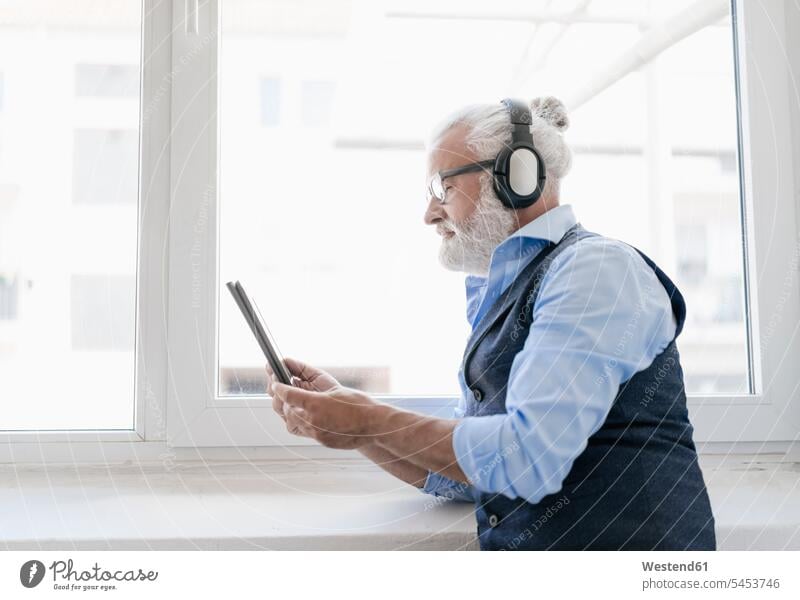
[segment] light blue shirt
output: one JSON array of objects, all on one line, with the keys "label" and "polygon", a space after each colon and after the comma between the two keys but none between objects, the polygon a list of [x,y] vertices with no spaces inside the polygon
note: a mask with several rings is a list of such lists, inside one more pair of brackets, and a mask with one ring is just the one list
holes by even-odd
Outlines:
[{"label": "light blue shirt", "polygon": [[[509,375],[505,414],[463,417],[468,390],[463,372],[459,372],[461,396],[454,416],[460,419],[453,432],[453,448],[458,463],[472,485],[459,483],[431,471],[422,490],[435,495],[472,502],[477,490],[535,502],[559,490],[573,463],[586,447],[588,438],[603,425],[621,384],[648,366],[675,336],[676,324],[668,294],[652,270],[632,247],[613,239],[593,235],[568,247],[554,260],[542,281],[532,311],[533,321],[522,350],[514,357]],[[473,332],[494,302],[520,272],[550,241],[556,243],[576,221],[571,205],[563,205],[550,210],[512,234],[494,250],[487,277],[466,276],[467,314]]]}]

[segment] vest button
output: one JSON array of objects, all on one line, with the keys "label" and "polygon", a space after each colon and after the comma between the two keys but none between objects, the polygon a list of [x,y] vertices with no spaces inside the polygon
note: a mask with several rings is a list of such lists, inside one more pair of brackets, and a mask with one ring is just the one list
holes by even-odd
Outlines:
[{"label": "vest button", "polygon": [[482,391],[478,388],[473,388],[472,390],[475,401],[479,402],[482,400],[483,396]]},{"label": "vest button", "polygon": [[493,528],[496,527],[499,521],[498,517],[494,514],[490,514],[488,518],[488,522],[489,526]]}]

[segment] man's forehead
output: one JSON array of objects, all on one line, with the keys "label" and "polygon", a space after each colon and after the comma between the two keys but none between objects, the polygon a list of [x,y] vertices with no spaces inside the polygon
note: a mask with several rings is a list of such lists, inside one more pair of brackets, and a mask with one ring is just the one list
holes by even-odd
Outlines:
[{"label": "man's forehead", "polygon": [[428,155],[428,166],[430,172],[446,169],[462,165],[466,163],[475,161],[475,155],[466,145],[466,140],[469,130],[466,125],[455,125],[443,133],[434,143]]}]

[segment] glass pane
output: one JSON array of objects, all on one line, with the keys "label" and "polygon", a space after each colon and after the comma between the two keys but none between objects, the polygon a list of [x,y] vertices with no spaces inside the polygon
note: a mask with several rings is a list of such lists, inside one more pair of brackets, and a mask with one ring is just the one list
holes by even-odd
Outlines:
[{"label": "glass pane", "polygon": [[0,0],[0,399],[0,430],[70,429],[132,429],[134,405],[134,323],[136,274],[141,3],[135,0],[106,3]]},{"label": "glass pane", "polygon": [[[252,291],[284,352],[330,370],[347,384],[375,392],[408,395],[458,394],[457,371],[468,333],[463,277],[438,266],[438,236],[423,224],[425,156],[422,146],[433,124],[455,109],[475,101],[496,102],[507,95],[528,98],[552,94],[570,103],[592,79],[610,73],[609,85],[597,90],[571,112],[572,125],[566,135],[574,150],[574,167],[562,183],[562,203],[571,203],[585,227],[627,241],[652,256],[676,281],[687,298],[689,316],[680,343],[690,393],[748,392],[749,383],[739,190],[734,65],[730,14],[719,13],[694,33],[662,49],[654,59],[629,72],[614,69],[643,35],[653,35],[691,2],[599,0],[563,19],[578,3],[497,1],[489,18],[483,5],[470,8],[459,2],[256,2],[225,0],[221,17],[221,209],[220,250],[221,282],[238,278]],[[220,296],[220,393],[229,394],[261,393],[264,385],[263,358],[226,293]]]}]

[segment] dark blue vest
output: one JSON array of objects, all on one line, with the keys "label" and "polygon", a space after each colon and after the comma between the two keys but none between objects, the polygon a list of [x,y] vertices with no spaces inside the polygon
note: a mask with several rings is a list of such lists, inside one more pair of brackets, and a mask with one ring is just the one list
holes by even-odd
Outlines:
[{"label": "dark blue vest", "polygon": [[[481,493],[476,499],[476,512],[481,549],[713,550],[716,546],[713,515],[692,437],[693,429],[688,417],[682,370],[675,338],[647,367],[622,384],[602,427],[588,439],[587,448],[576,459],[561,488],[534,504],[496,494]],[[472,396],[467,398],[466,417],[505,413],[506,388],[512,361],[524,344],[531,323],[532,309],[541,281],[552,261],[566,248],[585,237],[598,235],[575,224],[557,244],[550,244],[528,264],[484,316],[470,337],[461,367]],[[685,303],[677,287],[646,255],[638,252],[654,271],[670,296],[677,323],[676,338],[685,321]]]}]

